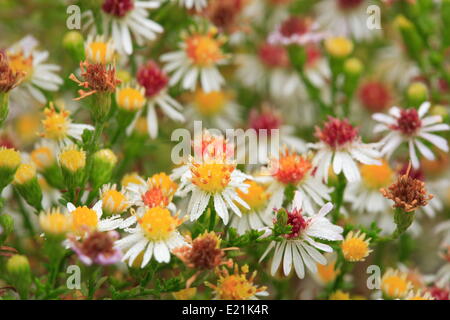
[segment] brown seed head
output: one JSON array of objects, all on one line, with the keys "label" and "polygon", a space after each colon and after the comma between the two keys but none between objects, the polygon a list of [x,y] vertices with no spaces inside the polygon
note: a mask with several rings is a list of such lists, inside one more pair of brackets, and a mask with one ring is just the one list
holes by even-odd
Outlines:
[{"label": "brown seed head", "polygon": [[189,267],[201,270],[213,269],[220,265],[228,263],[224,258],[225,254],[224,249],[220,249],[220,240],[214,232],[210,232],[202,235],[193,240],[191,247],[187,246],[175,249],[174,253]]},{"label": "brown seed head", "polygon": [[14,88],[24,79],[25,73],[20,71],[14,71],[9,64],[8,57],[4,51],[0,51],[0,92],[4,93],[8,92]]},{"label": "brown seed head", "polygon": [[115,71],[115,67],[109,67],[102,64],[93,64],[86,61],[80,63],[81,76],[85,81],[81,81],[72,73],[69,78],[74,81],[78,83],[80,87],[87,89],[89,91],[79,90],[79,97],[74,100],[79,100],[96,93],[114,93],[117,85],[122,81],[116,78]]},{"label": "brown seed head", "polygon": [[394,183],[387,189],[383,188],[379,190],[383,195],[386,198],[393,200],[394,202],[393,208],[398,208],[402,209],[406,212],[410,212],[414,211],[420,207],[427,205],[429,200],[433,199],[433,195],[427,193],[425,189],[425,184],[423,181],[412,178],[409,174],[410,166],[405,174],[400,176],[395,183]]}]

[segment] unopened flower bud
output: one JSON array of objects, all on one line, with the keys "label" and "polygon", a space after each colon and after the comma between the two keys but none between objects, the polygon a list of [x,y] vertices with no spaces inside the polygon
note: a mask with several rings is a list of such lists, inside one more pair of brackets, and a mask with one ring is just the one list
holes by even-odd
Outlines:
[{"label": "unopened flower bud", "polygon": [[344,64],[344,72],[350,75],[360,75],[363,70],[363,65],[361,61],[359,59],[355,58],[350,58],[346,60]]},{"label": "unopened flower bud", "polygon": [[96,152],[93,156],[93,168],[90,178],[94,189],[98,189],[101,185],[105,184],[110,180],[114,167],[117,162],[117,158],[113,151],[109,149],[103,149]]},{"label": "unopened flower bud", "polygon": [[20,157],[20,153],[11,148],[0,147],[0,192],[10,183],[13,181],[14,175],[20,164],[21,159]]},{"label": "unopened flower bud", "polygon": [[444,120],[445,122],[445,118],[449,116],[448,108],[442,105],[436,105],[431,109],[430,113],[433,115],[437,115],[441,116]]},{"label": "unopened flower bud", "polygon": [[29,262],[27,257],[22,255],[13,255],[7,262],[6,267],[9,277],[10,282],[15,288],[19,294],[22,299],[27,299],[30,286],[31,286],[31,271]]},{"label": "unopened flower bud", "polygon": [[325,48],[327,52],[330,56],[334,58],[341,59],[346,57],[352,53],[354,46],[352,41],[344,37],[333,37],[325,40]]},{"label": "unopened flower bud", "polygon": [[61,152],[59,156],[59,160],[65,182],[69,188],[74,188],[79,186],[83,183],[85,174],[86,158],[86,152],[73,145],[68,147]]},{"label": "unopened flower bud", "polygon": [[426,86],[426,85],[421,82],[414,82],[409,86],[407,90],[407,94],[409,101],[412,106],[418,106],[424,102],[428,100],[428,90]]},{"label": "unopened flower bud", "polygon": [[0,244],[4,241],[5,241],[8,236],[14,231],[14,221],[12,217],[10,215],[6,214],[1,214],[0,217]]},{"label": "unopened flower bud", "polygon": [[69,31],[64,35],[63,40],[63,46],[70,54],[75,61],[80,61],[84,60],[84,39],[81,33],[77,31]]},{"label": "unopened flower bud", "polygon": [[360,60],[356,58],[349,58],[344,62],[343,69],[345,76],[344,80],[343,89],[348,98],[352,96],[356,90],[360,76],[363,70],[363,66]]},{"label": "unopened flower bud", "polygon": [[46,181],[53,187],[58,189],[62,189],[64,185],[63,183],[63,179],[60,167],[58,165],[54,151],[51,147],[43,144],[34,149],[31,153],[31,158],[37,169],[45,178]]},{"label": "unopened flower bud", "polygon": [[118,191],[116,185],[109,186],[111,185],[105,185],[102,189],[100,193],[100,197],[102,201],[102,207],[104,215],[115,215],[120,214],[127,210],[130,205],[124,190]]},{"label": "unopened flower bud", "polygon": [[15,174],[13,183],[16,189],[19,193],[26,201],[29,204],[38,210],[41,210],[42,195],[42,191],[36,175],[36,169],[33,165],[27,164],[21,164],[17,170]]},{"label": "unopened flower bud", "polygon": [[41,212],[39,216],[39,222],[40,226],[45,233],[51,235],[57,236],[58,235],[63,235],[70,230],[71,226],[70,220],[68,216],[63,214],[57,209],[53,209],[46,212]]}]

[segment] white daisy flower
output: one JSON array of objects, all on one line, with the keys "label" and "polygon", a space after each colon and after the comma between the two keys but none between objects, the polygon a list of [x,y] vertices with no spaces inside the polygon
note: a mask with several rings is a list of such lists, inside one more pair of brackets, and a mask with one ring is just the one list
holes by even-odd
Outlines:
[{"label": "white daisy flower", "polygon": [[91,231],[96,230],[101,232],[106,231],[110,231],[118,228],[122,226],[123,221],[118,214],[102,220],[103,213],[102,206],[102,200],[96,202],[92,209],[85,206],[80,206],[76,207],[73,203],[67,203],[67,207],[71,221],[72,231],[80,236],[81,236]]},{"label": "white daisy flower", "polygon": [[194,91],[197,87],[197,82],[200,81],[201,87],[205,92],[216,91],[220,90],[225,81],[218,69],[218,66],[226,64],[228,59],[222,50],[222,46],[225,42],[225,38],[217,35],[217,29],[211,28],[208,32],[204,32],[191,30],[189,33],[182,34],[182,42],[179,44],[180,50],[173,52],[166,53],[161,56],[161,61],[165,63],[164,70],[172,75],[168,85],[173,85],[180,83],[183,89]]},{"label": "white daisy flower", "polygon": [[416,147],[425,158],[430,160],[434,160],[435,156],[428,146],[421,141],[426,141],[446,152],[450,151],[446,140],[432,132],[446,131],[450,130],[450,126],[446,124],[442,123],[442,117],[438,115],[427,116],[425,117],[431,105],[429,102],[425,102],[417,109],[401,109],[395,106],[389,110],[389,115],[378,113],[374,114],[372,118],[380,123],[375,126],[374,131],[376,133],[386,131],[390,131],[380,142],[382,145],[381,154],[390,157],[400,144],[404,142],[408,143],[410,159],[414,168],[419,168],[420,164],[419,159],[416,153]]},{"label": "white daisy flower", "polygon": [[52,103],[50,103],[50,106],[45,109],[44,114],[45,118],[42,120],[43,128],[41,135],[44,138],[54,142],[61,146],[70,144],[72,139],[81,141],[84,130],[88,130],[93,131],[94,127],[90,125],[84,124],[76,124],[71,122],[70,115],[70,111],[63,109],[57,111]]},{"label": "white daisy flower", "polygon": [[250,209],[246,209],[238,204],[242,214],[242,216],[232,215],[230,226],[236,229],[237,233],[241,235],[250,230],[260,230],[267,226],[271,226],[272,224],[273,215],[267,214],[265,209],[270,196],[265,187],[257,182],[250,180],[245,181],[249,186],[246,194],[238,189],[237,190],[238,196],[247,203]]},{"label": "white daisy flower", "polygon": [[[106,35],[110,35],[114,42],[117,51],[130,56],[133,52],[133,46],[132,35],[139,46],[143,46],[146,42],[155,40],[158,33],[163,33],[163,28],[157,23],[148,18],[148,9],[157,9],[160,5],[160,1],[153,0],[149,1],[125,0],[105,0],[101,6],[103,18],[103,30]],[[82,15],[87,19],[84,28],[91,29],[91,34],[98,34],[92,11],[88,11]]]},{"label": "white daisy flower", "polygon": [[371,0],[322,0],[316,5],[317,21],[321,26],[325,30],[331,34],[337,36],[353,37],[358,41],[371,40],[381,35],[381,31],[378,29],[369,29],[367,26],[367,21],[368,17],[367,8],[375,3]]},{"label": "white daisy flower", "polygon": [[160,207],[146,208],[142,207],[138,209],[136,219],[137,223],[135,227],[124,229],[130,234],[115,242],[116,247],[125,252],[122,261],[128,261],[128,265],[132,266],[138,256],[142,253],[142,261],[139,266],[143,268],[148,264],[153,256],[157,262],[164,263],[169,263],[171,251],[175,248],[188,245],[177,229],[181,225],[183,221],[177,217],[172,215],[168,209]]},{"label": "white daisy flower", "polygon": [[182,197],[191,192],[192,193],[187,211],[192,221],[197,220],[205,211],[211,199],[213,200],[214,209],[225,224],[228,224],[229,218],[228,207],[241,218],[242,214],[235,202],[247,209],[250,209],[247,203],[240,198],[236,190],[239,189],[243,192],[247,192],[249,185],[244,181],[252,178],[236,169],[236,164],[226,159],[226,157],[215,157],[212,155],[205,155],[202,160],[198,162],[191,157],[189,165],[189,170],[185,172],[181,178],[180,190],[176,193]]},{"label": "white daisy flower", "polygon": [[311,159],[286,149],[276,158],[272,159],[266,173],[271,176],[272,180],[268,190],[271,196],[266,209],[266,214],[271,214],[273,210],[281,208],[285,197],[285,189],[290,186],[294,186],[297,193],[301,195],[303,199],[303,208],[307,214],[312,215],[315,211],[315,206],[323,206],[326,201],[331,201],[330,193],[332,189],[328,188],[321,180],[316,178],[314,174],[314,167]]},{"label": "white daisy flower", "polygon": [[[138,82],[145,90],[145,94],[147,101],[147,125],[150,137],[154,139],[158,134],[158,119],[156,111],[157,105],[161,110],[161,111],[171,119],[180,122],[184,122],[185,118],[181,112],[183,108],[180,103],[170,96],[167,91],[169,80],[167,76],[154,61],[148,61],[145,65],[141,66],[138,71],[136,77]],[[137,113],[134,121],[126,131],[131,133],[136,121],[141,115],[142,110]]]},{"label": "white daisy flower", "polygon": [[305,265],[314,275],[317,271],[317,263],[323,265],[327,264],[327,260],[319,250],[327,252],[333,252],[332,246],[317,241],[317,239],[332,241],[339,241],[344,239],[342,235],[343,229],[339,226],[333,224],[324,216],[332,210],[333,206],[331,203],[327,203],[320,209],[318,213],[308,217],[302,216],[302,197],[298,191],[295,196],[292,211],[288,212],[288,224],[292,226],[291,233],[286,235],[286,239],[280,242],[271,242],[260,261],[264,259],[269,252],[274,248],[275,249],[271,267],[271,274],[275,275],[282,261],[284,275],[287,276],[291,271],[293,266],[298,277],[302,279],[305,275]]},{"label": "white daisy flower", "polygon": [[37,40],[31,36],[27,36],[13,46],[6,50],[10,66],[14,72],[22,72],[26,75],[19,85],[11,91],[11,98],[12,102],[22,105],[28,105],[36,101],[43,105],[48,101],[41,90],[50,91],[57,91],[64,81],[55,73],[61,70],[57,65],[44,63],[48,58],[49,54],[48,51],[38,51],[35,49],[38,44]]},{"label": "white daisy flower", "polygon": [[313,164],[317,169],[316,175],[323,178],[328,181],[329,167],[332,166],[334,173],[338,175],[343,172],[347,181],[352,182],[360,180],[360,173],[356,161],[364,164],[377,165],[382,163],[378,160],[381,156],[377,149],[378,145],[374,143],[370,144],[366,144],[362,142],[357,129],[352,126],[347,120],[341,120],[330,116],[329,119],[324,125],[323,129],[316,128],[316,137],[321,141],[314,144],[309,144],[310,148],[318,150],[313,159]]}]

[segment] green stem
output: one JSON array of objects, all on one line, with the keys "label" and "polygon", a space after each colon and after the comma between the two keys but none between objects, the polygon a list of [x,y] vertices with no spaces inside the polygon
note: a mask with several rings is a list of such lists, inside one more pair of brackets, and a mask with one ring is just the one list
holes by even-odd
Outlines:
[{"label": "green stem", "polygon": [[336,188],[334,195],[334,198],[335,208],[332,215],[333,223],[335,223],[339,220],[340,216],[340,209],[343,203],[344,193],[347,182],[343,173],[338,174],[338,180]]},{"label": "green stem", "polygon": [[209,224],[208,231],[213,231],[215,226],[216,220],[216,212],[214,208],[212,208],[210,209],[210,213]]}]

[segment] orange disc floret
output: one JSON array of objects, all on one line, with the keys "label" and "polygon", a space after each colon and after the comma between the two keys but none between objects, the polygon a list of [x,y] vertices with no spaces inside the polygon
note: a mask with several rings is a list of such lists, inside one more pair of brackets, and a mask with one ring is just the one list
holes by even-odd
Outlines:
[{"label": "orange disc floret", "polygon": [[272,167],[274,171],[273,176],[280,182],[284,184],[292,184],[296,185],[300,183],[312,169],[312,165],[309,159],[294,152],[290,152],[286,149],[283,154],[282,152],[279,158],[272,163]]}]

